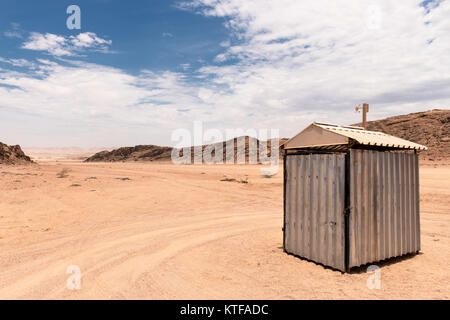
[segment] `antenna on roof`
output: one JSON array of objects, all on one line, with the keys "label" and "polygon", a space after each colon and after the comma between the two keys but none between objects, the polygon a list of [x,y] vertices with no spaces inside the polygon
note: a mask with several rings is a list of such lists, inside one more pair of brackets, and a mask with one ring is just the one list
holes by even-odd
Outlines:
[{"label": "antenna on roof", "polygon": [[360,104],[355,107],[355,112],[360,112],[361,108],[362,110],[362,127],[365,129],[367,129],[367,125],[366,127],[367,121],[367,112],[369,112],[369,104],[365,103],[362,106],[362,108]]}]

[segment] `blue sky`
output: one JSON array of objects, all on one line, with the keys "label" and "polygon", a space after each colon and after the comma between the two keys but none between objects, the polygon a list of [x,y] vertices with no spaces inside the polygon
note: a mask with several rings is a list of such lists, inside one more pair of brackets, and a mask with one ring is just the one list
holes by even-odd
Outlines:
[{"label": "blue sky", "polygon": [[[113,41],[111,49],[118,53],[109,55],[91,54],[88,61],[118,67],[133,73],[138,73],[143,67],[154,71],[169,70],[177,71],[181,64],[191,63],[195,68],[212,61],[221,50],[220,42],[229,40],[229,35],[223,24],[225,19],[216,17],[205,17],[176,7],[177,1],[163,0],[135,1],[107,0],[63,1],[43,1],[23,0],[19,1],[2,1],[0,5],[0,30],[13,30],[11,23],[20,23],[20,31],[25,37],[27,32],[49,33],[66,36],[76,35],[82,32],[90,31]],[[28,52],[20,49],[20,39],[14,38],[2,38],[0,49],[5,58],[32,58],[36,56],[36,52]],[[82,26],[81,30],[69,30],[66,26],[66,8],[72,4],[77,4],[81,10]]]},{"label": "blue sky", "polygon": [[[337,5],[332,1],[322,0],[311,2],[292,0],[231,0],[129,1],[109,0],[61,1],[4,0],[0,4],[0,141],[11,144],[48,147],[55,146],[106,147],[142,144],[174,145],[170,135],[179,128],[192,129],[193,121],[203,121],[205,128],[224,129],[279,129],[282,136],[291,136],[313,121],[347,124],[358,122],[361,116],[353,112],[354,105],[365,102],[371,103],[370,119],[436,108],[450,108],[450,0],[391,2],[393,1],[347,0]],[[66,27],[67,7],[73,3],[81,7],[81,30],[70,30]]]}]

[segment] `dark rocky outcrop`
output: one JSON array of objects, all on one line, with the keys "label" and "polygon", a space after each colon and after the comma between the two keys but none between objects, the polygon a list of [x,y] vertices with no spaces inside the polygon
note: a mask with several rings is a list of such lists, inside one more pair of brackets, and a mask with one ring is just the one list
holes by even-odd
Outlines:
[{"label": "dark rocky outcrop", "polygon": [[26,155],[24,153],[19,145],[9,146],[0,142],[0,164],[23,164],[32,163],[32,162],[31,158]]}]

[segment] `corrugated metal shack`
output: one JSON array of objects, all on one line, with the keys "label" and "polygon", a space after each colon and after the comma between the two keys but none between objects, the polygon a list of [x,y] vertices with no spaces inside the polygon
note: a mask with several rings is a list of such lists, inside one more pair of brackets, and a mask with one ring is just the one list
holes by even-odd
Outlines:
[{"label": "corrugated metal shack", "polygon": [[417,253],[420,249],[420,230],[418,150],[427,150],[424,146],[379,132],[369,131],[359,127],[341,126],[318,123],[314,123],[282,145],[284,152],[284,250],[288,253],[296,255],[339,270],[348,272],[350,268],[410,253]]}]

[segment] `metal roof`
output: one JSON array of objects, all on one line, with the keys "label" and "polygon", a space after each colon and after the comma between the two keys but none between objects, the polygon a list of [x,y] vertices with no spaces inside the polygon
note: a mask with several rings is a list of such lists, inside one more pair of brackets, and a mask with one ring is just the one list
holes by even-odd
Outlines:
[{"label": "metal roof", "polygon": [[[358,143],[358,144],[372,146],[388,147],[400,149],[428,150],[426,146],[422,145],[381,132],[364,130],[362,127],[348,126],[342,126],[315,122],[307,128],[294,137],[288,140],[284,145],[291,149],[295,148],[314,147],[324,146],[323,139],[318,133],[309,134],[307,138],[308,142],[303,145],[302,140],[303,140],[301,135],[309,129],[316,127],[343,137],[352,139]],[[343,144],[341,139],[338,143],[337,139],[335,144],[333,141],[327,141],[326,146]],[[334,140],[334,138],[329,137],[329,139]],[[347,144],[351,141],[347,140]],[[294,144],[291,147],[290,144]]]}]

